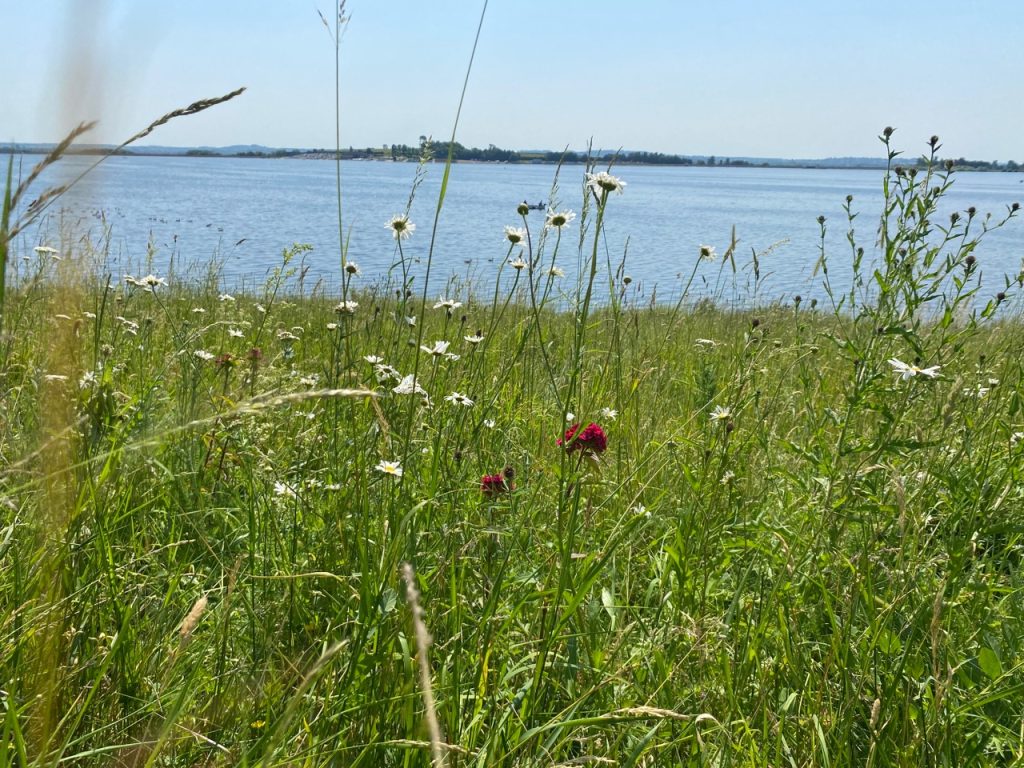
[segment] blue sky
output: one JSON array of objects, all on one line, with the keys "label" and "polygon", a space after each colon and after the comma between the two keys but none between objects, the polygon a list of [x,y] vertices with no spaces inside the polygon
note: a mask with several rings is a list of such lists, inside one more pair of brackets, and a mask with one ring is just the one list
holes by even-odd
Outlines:
[{"label": "blue sky", "polygon": [[[879,155],[878,134],[884,125],[895,125],[900,146],[917,155],[932,132],[941,135],[947,154],[989,160],[1024,159],[1024,109],[1018,80],[1024,69],[1024,15],[1017,0],[955,1],[717,0],[635,0],[631,4],[602,0],[490,0],[458,135],[466,145],[518,148],[582,148],[592,136],[595,146],[723,156],[793,156]],[[0,52],[0,141],[54,141],[78,119],[100,118],[94,141],[118,142],[168,110],[246,85],[243,97],[201,115],[176,121],[153,133],[147,143],[181,145],[257,143],[275,146],[325,147],[334,143],[334,48],[316,12],[331,16],[334,6],[312,0],[261,2],[234,0],[37,0],[0,0],[0,24],[7,30]],[[349,0],[350,23],[342,41],[342,145],[415,144],[420,134],[448,137],[482,4],[465,0]]]}]

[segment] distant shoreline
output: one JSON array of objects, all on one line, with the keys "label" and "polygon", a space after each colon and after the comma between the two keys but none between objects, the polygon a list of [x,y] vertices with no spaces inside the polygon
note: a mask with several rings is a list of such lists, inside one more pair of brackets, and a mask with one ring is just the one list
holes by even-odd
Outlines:
[{"label": "distant shoreline", "polygon": [[[758,158],[718,159],[714,156],[686,156],[631,152],[620,155],[605,153],[590,158],[600,163],[614,159],[615,166],[636,167],[640,166],[690,168],[736,168],[826,170],[885,170],[886,160],[879,158],[798,159],[780,158]],[[161,157],[214,159],[261,159],[336,160],[336,152],[329,150],[267,149],[263,151],[230,151],[199,148],[158,148],[142,151],[128,149],[113,151],[113,147],[97,147],[70,148],[64,155],[89,157],[112,156],[140,158]],[[454,164],[509,165],[581,165],[587,161],[576,152],[561,160],[561,153],[523,152],[516,159],[452,158]],[[954,169],[961,171],[1012,173],[1024,173],[1024,165],[1009,161],[1005,164],[961,159],[955,161]],[[417,163],[418,157],[385,155],[378,150],[350,150],[342,150],[341,159],[350,161],[390,163]],[[46,155],[55,145],[44,144],[0,144],[0,154],[29,155]],[[905,166],[923,165],[923,158],[907,159]],[[436,163],[445,162],[442,152],[428,162]],[[644,156],[643,160],[635,159],[633,155]]]}]

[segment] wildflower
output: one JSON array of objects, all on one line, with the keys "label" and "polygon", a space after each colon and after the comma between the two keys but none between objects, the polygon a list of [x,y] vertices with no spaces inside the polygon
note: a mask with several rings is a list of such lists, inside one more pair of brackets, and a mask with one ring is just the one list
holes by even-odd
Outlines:
[{"label": "wildflower", "polygon": [[714,348],[719,344],[715,341],[710,339],[703,338],[699,338],[695,340],[695,345],[702,348]]},{"label": "wildflower", "polygon": [[394,368],[389,365],[380,363],[374,365],[374,369],[377,380],[382,383],[385,381],[392,379],[398,381],[402,380],[401,374]]},{"label": "wildflower", "polygon": [[403,471],[399,461],[393,461],[381,460],[375,468],[379,472],[396,477],[402,477]]},{"label": "wildflower", "polygon": [[509,266],[518,271],[519,271],[527,267],[527,263],[521,258],[517,258],[509,261]]},{"label": "wildflower", "polygon": [[244,333],[242,330],[234,328],[229,328],[228,333],[229,337],[234,338],[244,338]]},{"label": "wildflower", "polygon": [[287,330],[281,328],[276,335],[277,339],[283,343],[288,344],[298,340],[299,337]]},{"label": "wildflower", "polygon": [[392,230],[392,234],[395,240],[408,239],[415,230],[415,225],[411,222],[406,214],[396,214],[386,223],[386,227]]},{"label": "wildflower", "polygon": [[716,406],[709,416],[709,419],[714,422],[728,421],[733,415],[730,408],[721,406]]},{"label": "wildflower", "polygon": [[262,304],[258,303],[255,306],[255,310],[261,314],[265,314],[267,313],[267,309]]},{"label": "wildflower", "polygon": [[582,429],[580,424],[575,424],[568,429],[563,437],[556,442],[561,447],[565,447],[568,452],[579,451],[584,454],[601,454],[607,449],[607,438],[603,430],[598,424],[592,422]]},{"label": "wildflower", "polygon": [[[462,302],[442,297],[433,306],[434,309],[445,308],[449,313],[454,310],[462,306]],[[414,321],[411,325],[415,325],[415,318]]]},{"label": "wildflower", "polygon": [[233,367],[235,363],[235,357],[231,354],[226,352],[217,356],[214,361],[216,368],[223,369]]},{"label": "wildflower", "polygon": [[276,496],[288,498],[296,498],[296,491],[289,485],[282,482],[276,481],[273,488]]},{"label": "wildflower", "polygon": [[478,332],[476,334],[468,336],[464,336],[464,340],[469,343],[475,345],[480,343],[484,340],[484,336]]},{"label": "wildflower", "polygon": [[449,346],[450,346],[450,342],[444,341],[435,341],[433,347],[420,346],[420,349],[425,353],[434,356],[442,356],[446,354]]},{"label": "wildflower", "polygon": [[615,192],[622,193],[626,184],[618,178],[606,172],[602,171],[594,174],[586,173],[586,185],[593,190],[595,194],[610,193]]},{"label": "wildflower", "polygon": [[901,380],[907,380],[918,375],[934,378],[937,376],[941,366],[933,366],[926,368],[922,368],[916,365],[909,365],[895,358],[893,358],[888,361],[893,368],[895,373],[903,379]]},{"label": "wildflower", "polygon": [[548,275],[551,277],[560,278],[565,277],[565,272],[560,268],[556,266],[552,266],[548,271]]},{"label": "wildflower", "polygon": [[1010,435],[1010,445],[1015,446],[1023,441],[1024,441],[1024,432],[1020,431],[1016,431]]},{"label": "wildflower", "polygon": [[334,331],[338,329],[339,328],[339,324],[331,322],[332,323],[327,323],[325,327],[328,331]]},{"label": "wildflower", "polygon": [[192,308],[191,312],[195,314],[204,314],[206,313],[206,309],[201,307],[196,307]]},{"label": "wildflower", "polygon": [[480,486],[481,494],[486,498],[493,498],[507,492],[514,490],[514,485],[512,481],[514,473],[511,467],[508,467],[500,473],[484,475],[481,479]]},{"label": "wildflower", "polygon": [[458,392],[453,392],[444,398],[446,401],[466,407],[471,407],[474,405],[474,401],[467,396]]},{"label": "wildflower", "polygon": [[414,375],[410,374],[401,379],[401,381],[392,391],[397,394],[420,394],[426,397],[427,393],[419,384]]},{"label": "wildflower", "polygon": [[518,245],[522,246],[526,238],[526,229],[509,226],[504,226],[504,235],[507,241],[514,245]]},{"label": "wildflower", "polygon": [[414,316],[407,316],[405,319],[406,324],[410,327],[416,327],[417,318]]},{"label": "wildflower", "polygon": [[561,229],[568,226],[575,219],[575,213],[570,210],[566,210],[558,212],[549,209],[545,221],[545,227],[552,228]]},{"label": "wildflower", "polygon": [[730,485],[735,478],[735,473],[731,470],[727,470],[722,476],[720,480],[720,485]]},{"label": "wildflower", "polygon": [[308,387],[312,387],[316,385],[318,380],[318,376],[314,375],[307,375],[309,376],[304,376],[299,379],[299,383],[303,386]]},{"label": "wildflower", "polygon": [[199,359],[207,362],[215,359],[216,355],[206,350],[202,349],[198,349],[193,352],[194,356]]},{"label": "wildflower", "polygon": [[617,410],[609,407],[605,407],[601,409],[601,414],[602,418],[609,421],[613,421],[617,418],[618,412]]},{"label": "wildflower", "polygon": [[247,358],[251,363],[256,364],[263,359],[263,353],[261,348],[257,347],[252,347],[247,354]]},{"label": "wildflower", "polygon": [[351,275],[360,275],[360,268],[357,263],[352,261],[348,261],[345,266],[345,272]]},{"label": "wildflower", "polygon": [[567,422],[571,422],[575,421],[576,417],[575,413],[571,411],[569,411],[568,413],[567,411],[565,418]]},{"label": "wildflower", "polygon": [[702,260],[712,262],[717,259],[717,255],[715,247],[710,245],[701,244],[699,247],[699,258]]},{"label": "wildflower", "polygon": [[152,292],[159,287],[166,287],[167,283],[166,279],[158,277],[152,274],[140,278],[137,284],[145,288],[148,292]]},{"label": "wildflower", "polygon": [[41,256],[48,255],[55,260],[60,260],[59,252],[57,249],[47,246],[37,246],[33,249],[36,254]]},{"label": "wildflower", "polygon": [[368,363],[372,365],[376,365],[383,362],[383,358],[379,356],[375,355],[366,355],[363,359]]},{"label": "wildflower", "polygon": [[[489,429],[494,429],[496,422],[492,419],[486,419],[482,422],[484,426]],[[1024,435],[1024,433],[1016,433],[1020,434]]]},{"label": "wildflower", "polygon": [[90,370],[83,373],[79,381],[79,388],[84,390],[92,387],[96,383],[97,379],[95,371]]},{"label": "wildflower", "polygon": [[341,301],[334,309],[335,312],[339,314],[354,314],[359,305],[358,302],[350,301]]},{"label": "wildflower", "polygon": [[235,298],[231,295],[226,293],[223,293],[218,296],[218,300],[221,302],[235,302]]}]

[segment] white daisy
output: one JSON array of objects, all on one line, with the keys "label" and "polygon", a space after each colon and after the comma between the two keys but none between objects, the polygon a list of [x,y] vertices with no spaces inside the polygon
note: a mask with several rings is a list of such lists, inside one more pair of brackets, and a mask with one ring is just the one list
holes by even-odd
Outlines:
[{"label": "white daisy", "polygon": [[427,354],[434,356],[442,356],[447,354],[448,347],[450,346],[450,342],[446,341],[435,341],[433,347],[420,346],[420,349]]},{"label": "white daisy", "polygon": [[198,349],[193,351],[193,355],[197,358],[204,361],[210,361],[215,359],[216,355],[206,350],[202,349]]},{"label": "white daisy", "polygon": [[469,343],[475,345],[480,343],[484,340],[484,336],[479,334],[475,334],[468,336],[464,336],[464,340]]},{"label": "white daisy", "polygon": [[467,396],[458,392],[453,392],[444,398],[444,399],[449,402],[467,407],[471,407],[474,405],[474,401]]},{"label": "white daisy", "polygon": [[290,485],[276,480],[273,487],[275,495],[280,496],[278,497],[292,498],[296,497],[296,492]]},{"label": "white daisy", "polygon": [[558,212],[549,209],[546,216],[545,227],[552,228],[561,229],[568,226],[575,219],[575,213],[570,210],[566,210]]},{"label": "white daisy", "polygon": [[527,262],[520,258],[517,258],[509,261],[509,266],[518,271],[519,271],[527,267]]},{"label": "white daisy", "polygon": [[392,391],[397,394],[419,394],[426,397],[427,393],[419,384],[411,373],[410,374],[401,379],[401,381]]},{"label": "white daisy", "polygon": [[462,302],[442,297],[433,306],[434,309],[444,308],[450,312],[462,306]]},{"label": "white daisy", "polygon": [[411,222],[406,214],[396,214],[386,223],[386,227],[390,229],[395,240],[404,239],[408,239],[415,230],[416,226]]},{"label": "white daisy", "polygon": [[586,186],[590,187],[596,194],[617,192],[621,194],[626,184],[618,178],[606,172],[602,171],[594,174],[586,173]]},{"label": "white daisy", "polygon": [[402,477],[403,471],[399,461],[395,461],[381,460],[375,468],[379,472],[396,477]]},{"label": "white daisy", "polygon": [[709,415],[710,420],[715,422],[728,421],[732,416],[732,412],[730,408],[717,405]]},{"label": "white daisy", "polygon": [[602,418],[610,421],[614,421],[617,417],[618,411],[612,408],[605,407],[600,410]]},{"label": "white daisy", "polygon": [[710,245],[701,244],[699,247],[699,258],[702,260],[712,262],[716,260],[717,256],[715,247]]},{"label": "white daisy", "polygon": [[372,365],[376,365],[383,362],[383,358],[379,356],[375,355],[368,355],[363,358],[367,363],[369,363]]},{"label": "white daisy", "polygon": [[244,333],[242,330],[234,328],[229,328],[228,333],[229,337],[234,338],[244,338]]},{"label": "white daisy", "polygon": [[226,293],[223,293],[218,296],[218,300],[221,302],[235,302],[235,298],[231,295]]},{"label": "white daisy", "polygon": [[504,235],[507,241],[514,245],[523,245],[526,239],[527,233],[525,228],[520,228],[509,226],[504,226]]},{"label": "white daisy", "polygon": [[494,429],[496,421],[492,419],[486,419],[482,422],[484,426],[489,429]]},{"label": "white daisy", "polygon": [[358,302],[350,301],[341,301],[334,309],[335,312],[339,314],[354,314],[359,305]]},{"label": "white daisy", "polygon": [[360,275],[360,268],[358,264],[353,261],[348,261],[345,266],[345,270],[347,274],[354,275]]},{"label": "white daisy", "polygon": [[405,319],[406,324],[410,327],[416,327],[417,318],[414,316],[407,316]]},{"label": "white daisy", "polygon": [[548,274],[549,276],[559,278],[565,277],[565,272],[560,268],[556,266],[553,266],[549,269]]},{"label": "white daisy", "polygon": [[895,373],[903,380],[907,380],[919,375],[935,379],[941,366],[933,366],[926,368],[922,368],[916,365],[907,364],[894,357],[888,361],[893,368]]}]

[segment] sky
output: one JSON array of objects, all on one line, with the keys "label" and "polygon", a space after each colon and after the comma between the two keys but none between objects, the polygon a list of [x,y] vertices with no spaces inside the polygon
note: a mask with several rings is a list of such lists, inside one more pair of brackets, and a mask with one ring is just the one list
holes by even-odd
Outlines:
[{"label": "sky", "polygon": [[[538,149],[620,148],[695,155],[779,157],[881,156],[878,135],[887,124],[898,129],[893,142],[912,155],[921,154],[930,135],[940,135],[945,156],[1024,161],[1024,105],[1019,82],[1024,69],[1024,19],[1018,0],[778,0],[632,0],[491,0],[487,8],[456,138],[467,146]],[[278,147],[334,147],[335,47],[317,12],[331,19],[337,7],[317,0],[0,0],[0,26],[6,30],[0,52],[0,142],[57,142],[79,120],[100,120],[88,141],[117,144],[169,110],[246,85],[247,92],[232,102],[161,127],[143,143],[180,146],[254,144]],[[344,9],[350,18],[341,40],[341,145],[361,147],[449,138],[483,3],[466,0],[350,0]]]}]

